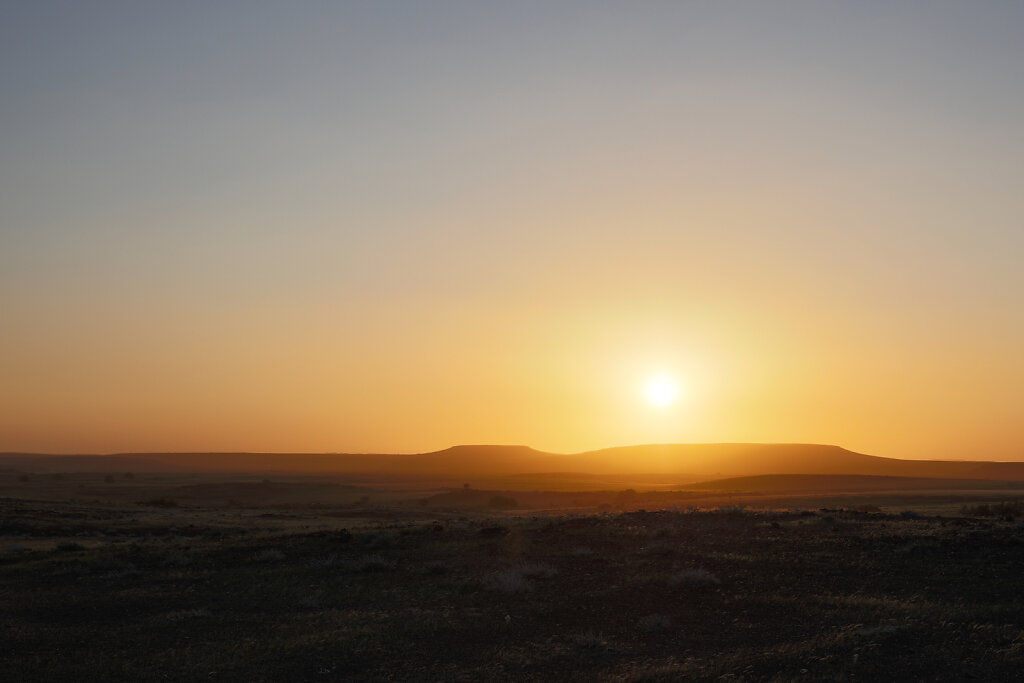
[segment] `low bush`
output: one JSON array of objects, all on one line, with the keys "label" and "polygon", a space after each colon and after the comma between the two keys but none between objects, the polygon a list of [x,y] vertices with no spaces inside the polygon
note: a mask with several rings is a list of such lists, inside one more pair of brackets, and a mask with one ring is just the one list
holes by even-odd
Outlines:
[{"label": "low bush", "polygon": [[76,542],[70,541],[65,541],[57,544],[55,548],[56,551],[63,552],[76,551],[84,549],[84,546]]},{"label": "low bush", "polygon": [[255,552],[252,559],[257,562],[276,562],[284,560],[285,556],[283,552],[277,549],[269,548]]},{"label": "low bush", "polygon": [[375,573],[393,571],[396,567],[395,563],[391,562],[380,556],[376,555],[365,555],[356,561],[354,567],[356,571],[363,573]]},{"label": "low bush", "polygon": [[640,619],[638,625],[641,630],[649,633],[666,630],[671,627],[672,621],[670,617],[662,614],[650,614]]},{"label": "low bush", "polygon": [[973,506],[966,505],[961,507],[961,514],[965,516],[976,517],[999,517],[1010,518],[1024,515],[1024,501],[1011,501],[989,504],[981,504]]},{"label": "low bush", "polygon": [[678,571],[669,577],[669,584],[674,586],[693,587],[707,587],[721,584],[720,579],[712,573],[702,568],[688,568]]},{"label": "low bush", "polygon": [[140,501],[140,505],[151,507],[164,508],[176,508],[181,506],[175,498],[169,497],[159,497],[157,498],[151,499],[144,501]]},{"label": "low bush", "polygon": [[487,587],[491,589],[506,593],[519,593],[528,591],[533,589],[533,585],[515,568],[508,569],[496,572],[487,577],[484,582]]}]

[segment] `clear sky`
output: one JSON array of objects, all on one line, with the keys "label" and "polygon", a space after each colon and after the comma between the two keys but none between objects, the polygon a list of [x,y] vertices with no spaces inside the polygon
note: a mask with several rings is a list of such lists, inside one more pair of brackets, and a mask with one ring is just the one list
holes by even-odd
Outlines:
[{"label": "clear sky", "polygon": [[[1024,4],[1013,2],[137,2],[25,2],[0,3],[0,450],[103,452],[138,450],[427,451],[458,443],[514,443],[563,452],[647,442],[819,442],[892,457],[1024,459]],[[643,384],[655,372],[679,382],[680,399],[664,407],[643,401]]]}]

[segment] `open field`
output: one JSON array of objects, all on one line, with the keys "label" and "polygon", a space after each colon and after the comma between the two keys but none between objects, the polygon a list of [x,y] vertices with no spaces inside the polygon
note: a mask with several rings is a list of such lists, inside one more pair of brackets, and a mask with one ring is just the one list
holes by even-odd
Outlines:
[{"label": "open field", "polygon": [[[509,492],[343,484],[311,477],[268,479],[222,475],[120,475],[111,483],[95,473],[21,476],[0,477],[1,678],[5,680],[658,680],[731,678],[741,680],[1008,680],[1024,666],[1024,601],[1016,587],[1024,560],[1024,531],[1018,523],[1020,491],[878,491],[787,495],[695,492]],[[515,508],[500,510],[494,504],[515,495]],[[995,500],[1018,502],[992,511]]]}]

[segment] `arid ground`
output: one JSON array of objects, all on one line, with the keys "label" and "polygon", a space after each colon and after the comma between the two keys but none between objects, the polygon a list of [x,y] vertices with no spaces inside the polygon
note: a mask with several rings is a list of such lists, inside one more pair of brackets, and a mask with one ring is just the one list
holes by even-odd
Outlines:
[{"label": "arid ground", "polygon": [[696,490],[544,492],[415,487],[410,481],[357,486],[326,477],[215,475],[7,473],[0,476],[0,679],[15,681],[96,680],[220,680],[224,681],[433,680],[1011,680],[1024,667],[1024,598],[1017,587],[1024,564],[1024,530],[1016,520],[1022,509],[1020,490],[796,491],[800,483],[757,482],[769,492]]}]

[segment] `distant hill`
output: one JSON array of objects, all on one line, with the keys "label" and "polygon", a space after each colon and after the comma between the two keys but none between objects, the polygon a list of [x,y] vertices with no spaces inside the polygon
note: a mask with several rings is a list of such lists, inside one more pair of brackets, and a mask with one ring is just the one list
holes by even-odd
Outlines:
[{"label": "distant hill", "polygon": [[636,463],[637,468],[646,471],[671,471],[677,468],[681,471],[698,474],[705,478],[773,474],[851,474],[937,478],[1024,480],[1024,462],[904,460],[867,455],[850,451],[837,446],[808,444],[669,444],[633,446],[607,449],[582,454],[594,461],[603,463],[622,462]]},{"label": "distant hill", "polygon": [[227,453],[128,453],[105,456],[89,455],[50,455],[15,453],[0,453],[0,469],[49,472],[96,471],[132,471],[263,472],[352,473],[370,474],[430,476],[439,475],[480,476],[565,471],[558,463],[567,457],[546,453],[524,446],[456,446],[441,451],[419,454],[393,454]]},{"label": "distant hill", "polygon": [[774,474],[713,480],[678,486],[682,490],[688,490],[757,493],[853,492],[931,490],[991,490],[1024,489],[1024,482],[1014,482],[986,479],[964,479],[832,474]]},{"label": "distant hill", "polygon": [[898,477],[1024,481],[1024,462],[901,460],[856,453],[836,446],[807,444],[667,444],[619,447],[574,454],[545,453],[526,446],[464,445],[428,453],[405,455],[393,454],[129,453],[104,456],[0,454],[0,469],[28,471],[114,471],[291,472],[417,476],[491,477],[569,473],[598,476],[621,475],[674,475],[679,483],[725,478],[775,474],[856,475]]},{"label": "distant hill", "polygon": [[14,453],[0,453],[0,470],[49,473],[54,472],[173,472],[189,471],[188,467],[147,455],[124,456],[120,455],[53,455]]}]

